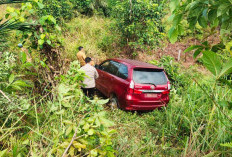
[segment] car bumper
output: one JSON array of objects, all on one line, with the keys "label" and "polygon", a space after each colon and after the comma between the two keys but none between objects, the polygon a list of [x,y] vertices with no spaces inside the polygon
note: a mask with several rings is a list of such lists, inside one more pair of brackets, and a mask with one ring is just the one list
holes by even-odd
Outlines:
[{"label": "car bumper", "polygon": [[125,110],[134,111],[139,110],[144,111],[153,110],[157,108],[164,107],[166,107],[169,101],[160,102],[159,100],[159,102],[149,101],[143,101],[139,102],[127,101],[125,106]]}]

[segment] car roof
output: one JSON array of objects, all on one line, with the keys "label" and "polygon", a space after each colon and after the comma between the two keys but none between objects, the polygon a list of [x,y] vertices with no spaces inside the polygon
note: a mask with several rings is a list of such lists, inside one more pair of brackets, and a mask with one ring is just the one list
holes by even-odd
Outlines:
[{"label": "car roof", "polygon": [[116,61],[122,63],[123,63],[132,67],[133,68],[139,67],[140,68],[151,68],[160,69],[164,69],[162,68],[157,66],[147,63],[135,60],[127,59],[113,58],[108,60],[111,60]]}]

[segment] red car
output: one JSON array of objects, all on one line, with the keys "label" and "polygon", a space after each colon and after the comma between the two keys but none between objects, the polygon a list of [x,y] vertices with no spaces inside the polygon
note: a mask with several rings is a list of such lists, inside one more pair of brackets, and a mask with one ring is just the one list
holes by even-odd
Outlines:
[{"label": "red car", "polygon": [[109,59],[96,66],[97,70],[99,74],[99,78],[96,81],[96,88],[103,94],[111,99],[111,105],[116,106],[119,108],[126,110],[154,110],[155,108],[159,108],[167,105],[169,101],[169,94],[171,86],[169,81],[164,71],[164,69],[150,64],[138,61],[126,59]]}]

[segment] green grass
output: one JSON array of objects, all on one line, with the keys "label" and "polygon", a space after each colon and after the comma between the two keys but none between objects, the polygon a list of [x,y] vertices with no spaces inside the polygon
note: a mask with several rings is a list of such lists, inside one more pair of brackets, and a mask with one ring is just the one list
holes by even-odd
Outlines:
[{"label": "green grass", "polygon": [[66,29],[62,36],[64,40],[64,46],[65,52],[64,50],[63,56],[71,60],[76,60],[76,53],[78,52],[78,48],[79,46],[83,46],[86,52],[86,55],[92,57],[98,62],[110,57],[111,56],[115,55],[115,51],[116,51],[112,46],[114,42],[117,42],[117,38],[116,40],[117,34],[113,31],[111,31],[110,27],[113,23],[111,19],[103,18],[96,16],[92,17],[80,17],[76,18],[65,24],[66,25]]}]

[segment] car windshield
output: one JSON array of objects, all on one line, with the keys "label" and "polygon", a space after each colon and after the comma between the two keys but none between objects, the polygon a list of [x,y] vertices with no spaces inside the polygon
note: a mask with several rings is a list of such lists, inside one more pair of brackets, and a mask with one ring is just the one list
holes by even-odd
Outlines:
[{"label": "car windshield", "polygon": [[163,85],[167,84],[167,79],[165,74],[163,70],[155,69],[134,69],[133,74],[133,79],[135,83],[144,84],[148,84]]}]

